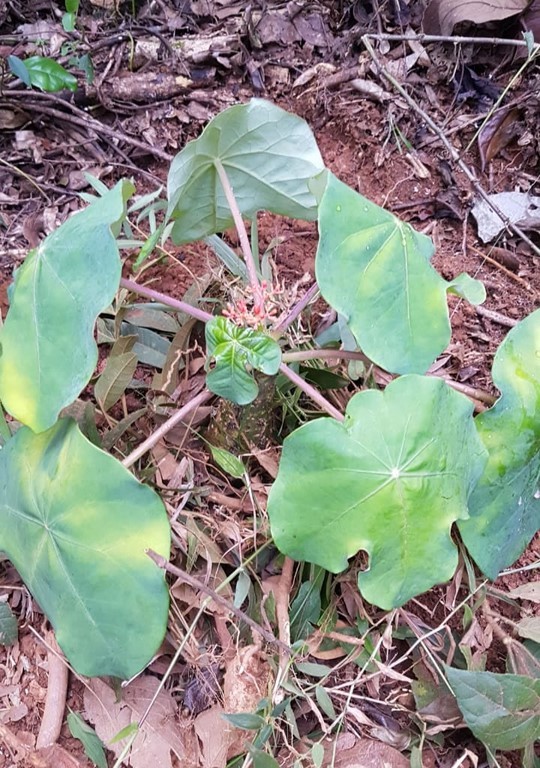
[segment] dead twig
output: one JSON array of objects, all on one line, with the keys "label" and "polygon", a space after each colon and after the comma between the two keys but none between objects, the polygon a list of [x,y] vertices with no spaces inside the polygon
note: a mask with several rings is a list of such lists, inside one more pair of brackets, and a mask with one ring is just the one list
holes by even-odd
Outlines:
[{"label": "dead twig", "polygon": [[170,563],[163,557],[149,548],[146,553],[159,567],[179,578],[195,589],[203,592],[212,598],[212,600],[230,612],[239,619],[247,624],[252,630],[256,632],[267,642],[278,646],[280,650],[280,657],[282,653],[290,655],[290,648],[281,640],[276,638],[272,633],[261,626],[242,610],[237,608],[224,598],[216,591],[202,581],[180,568]]},{"label": "dead twig", "polygon": [[[282,572],[277,587],[273,589],[275,600],[276,621],[277,619],[279,637],[281,644],[279,655],[280,659],[279,663],[280,675],[283,680],[289,660],[290,634],[289,600],[292,588],[294,562],[290,557],[285,557],[283,563]],[[286,654],[281,648],[286,648],[288,652]]]},{"label": "dead twig", "polygon": [[69,109],[71,113],[40,103],[36,105],[39,113],[82,127],[97,134],[131,145],[170,163],[173,159],[171,155],[161,150],[113,128],[91,117],[85,112],[69,102],[47,93],[32,92],[30,100],[26,91],[10,91],[9,97],[18,96],[25,99],[25,109],[30,112],[33,107],[33,102],[52,101]]},{"label": "dead twig", "polygon": [[536,255],[540,257],[540,249],[526,234],[523,230],[514,223],[495,205],[490,197],[477,180],[475,175],[461,158],[458,151],[454,148],[443,131],[432,119],[416,102],[401,85],[386,69],[373,49],[368,35],[364,35],[361,39],[373,62],[378,72],[404,99],[407,103],[426,124],[433,133],[437,135],[447,150],[450,157],[465,175],[477,193],[489,206],[503,222],[507,228],[526,242]]},{"label": "dead twig", "polygon": [[487,309],[482,306],[476,306],[475,311],[480,315],[500,325],[511,328],[516,326],[519,321],[508,317],[499,312]]},{"label": "dead twig", "polygon": [[131,466],[148,451],[156,445],[168,432],[188,415],[212,397],[213,393],[205,389],[174,414],[157,429],[130,454],[123,460],[122,464],[127,468]]},{"label": "dead twig", "polygon": [[438,42],[450,43],[454,45],[465,44],[478,44],[505,45],[513,47],[527,47],[527,43],[523,40],[512,40],[500,38],[453,36],[418,34],[408,34],[373,33],[364,36],[372,40],[385,41],[397,41],[395,42],[410,41],[423,43]]},{"label": "dead twig", "polygon": [[61,730],[66,703],[69,671],[66,663],[56,642],[54,634],[51,630],[47,635],[47,648],[48,676],[47,691],[43,716],[35,747],[39,749],[53,745],[58,739]]}]

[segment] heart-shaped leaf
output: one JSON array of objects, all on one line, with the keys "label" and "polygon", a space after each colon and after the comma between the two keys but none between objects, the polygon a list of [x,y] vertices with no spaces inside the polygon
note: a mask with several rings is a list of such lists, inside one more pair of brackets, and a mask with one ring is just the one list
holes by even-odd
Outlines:
[{"label": "heart-shaped leaf", "polygon": [[483,285],[478,281],[460,275],[453,283],[446,282],[429,263],[435,248],[430,239],[357,193],[329,173],[327,185],[319,207],[319,224],[320,238],[316,259],[316,276],[322,295],[345,318],[360,347],[370,359],[387,370],[397,373],[424,373],[449,343],[451,332],[445,293],[451,290],[467,297],[471,302],[480,303],[486,298]]},{"label": "heart-shaped leaf", "polygon": [[37,435],[28,428],[22,427],[0,452],[0,549],[6,553],[56,630],[57,639],[68,659],[79,673],[90,676],[107,674],[127,679],[139,672],[155,653],[165,633],[168,611],[168,594],[163,574],[144,552],[148,547],[168,558],[170,534],[166,512],[157,494],[137,481],[121,464],[85,439],[73,421],[62,419],[52,429]]},{"label": "heart-shaped leaf", "polygon": [[295,218],[314,220],[317,214],[316,201],[308,186],[309,179],[324,170],[324,164],[312,133],[305,121],[262,99],[253,99],[248,103],[231,107],[217,115],[207,126],[199,138],[187,144],[171,163],[168,180],[169,217],[176,220],[172,233],[175,243],[185,243],[226,230],[234,224],[216,169],[216,160],[220,161],[231,185],[240,211],[247,217],[253,217],[260,209]]},{"label": "heart-shaped leaf", "polygon": [[54,424],[61,409],[72,402],[89,381],[97,361],[97,351],[93,330],[96,316],[110,304],[118,288],[121,266],[115,235],[125,214],[125,202],[134,189],[130,182],[119,182],[114,188],[83,211],[72,216],[37,248],[31,252],[16,274],[11,305],[0,335],[0,397],[6,409],[18,420],[37,431],[46,430]]},{"label": "heart-shaped leaf", "polygon": [[486,744],[492,749],[511,750],[522,748],[540,738],[540,680],[535,680],[526,676],[485,672],[475,672],[445,667],[446,676],[455,694],[459,707],[468,726],[477,738]]},{"label": "heart-shaped leaf", "polygon": [[247,365],[268,375],[277,374],[281,360],[281,350],[278,343],[261,331],[240,327],[223,317],[217,317],[206,324],[206,340],[208,361],[215,360],[215,366],[207,375],[207,386],[213,392],[239,405],[245,405],[256,399],[259,389],[256,380],[248,370]]},{"label": "heart-shaped leaf", "polygon": [[492,378],[502,395],[493,407],[479,415],[475,420],[480,435],[489,453],[489,459],[483,474],[469,501],[470,519],[460,523],[459,527],[463,540],[477,564],[489,578],[495,579],[500,571],[516,561],[540,527],[540,309],[522,321],[510,331],[496,353],[492,370]]},{"label": "heart-shaped leaf", "polygon": [[486,453],[475,429],[471,402],[438,379],[409,375],[395,380],[382,392],[371,390],[358,393],[349,402],[344,423],[327,418],[317,419],[296,430],[285,440],[278,475],[270,493],[268,508],[273,535],[278,548],[290,557],[316,563],[333,572],[345,570],[349,557],[364,549],[370,555],[370,568],[359,575],[359,588],[366,599],[385,609],[398,606],[437,583],[448,580],[454,572],[459,557],[450,537],[450,527],[455,520],[467,517],[467,494],[484,468]]}]

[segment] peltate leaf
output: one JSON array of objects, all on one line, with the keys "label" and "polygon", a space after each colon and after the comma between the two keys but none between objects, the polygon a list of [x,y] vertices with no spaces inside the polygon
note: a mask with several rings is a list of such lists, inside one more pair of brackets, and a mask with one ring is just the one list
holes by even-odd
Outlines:
[{"label": "peltate leaf", "polygon": [[540,681],[525,676],[508,674],[497,674],[489,672],[474,672],[445,667],[446,676],[456,696],[457,701],[466,723],[476,737],[493,749],[512,750],[522,748],[540,738]]},{"label": "peltate leaf", "polygon": [[388,371],[399,373],[424,373],[448,344],[451,334],[446,298],[449,289],[477,303],[482,302],[486,294],[480,282],[460,275],[453,283],[447,283],[429,263],[435,248],[430,239],[359,194],[329,173],[328,182],[319,207],[319,226],[320,238],[316,258],[316,274],[321,293],[331,306],[344,316],[360,347],[371,360]]},{"label": "peltate leaf", "polygon": [[0,549],[6,553],[56,630],[57,640],[68,659],[79,673],[86,675],[111,675],[127,679],[139,672],[150,659],[161,642],[166,628],[168,609],[168,594],[162,571],[144,553],[148,547],[168,558],[170,535],[166,512],[157,494],[137,481],[121,464],[86,440],[72,420],[62,419],[51,430],[38,434],[23,426],[0,452]]},{"label": "peltate leaf", "polygon": [[45,430],[53,425],[61,409],[73,401],[88,382],[97,363],[97,348],[94,340],[93,329],[97,315],[111,303],[119,284],[121,266],[115,235],[125,214],[125,202],[134,189],[130,182],[119,182],[115,188],[83,210],[70,218],[29,255],[15,276],[11,306],[0,334],[0,397],[7,411],[37,432]]},{"label": "peltate leaf", "polygon": [[171,163],[168,179],[169,218],[176,219],[171,235],[176,243],[188,242],[223,231],[232,226],[233,220],[215,166],[216,160],[220,161],[231,184],[241,213],[247,217],[253,217],[258,210],[265,210],[295,218],[313,220],[317,214],[316,200],[308,188],[308,180],[324,170],[324,164],[311,130],[303,120],[262,99],[253,99],[248,103],[231,107],[217,115],[207,126],[199,138],[187,144]]},{"label": "peltate leaf", "polygon": [[268,375],[277,374],[281,360],[281,351],[279,345],[262,331],[239,327],[224,317],[217,317],[206,323],[207,360],[215,359],[215,365],[207,375],[207,386],[213,392],[239,405],[244,405],[253,401],[258,395],[258,384],[247,368],[247,365]]},{"label": "peltate leaf", "polygon": [[8,64],[16,76],[20,77],[26,85],[34,86],[46,92],[57,92],[61,90],[66,89],[73,91],[77,90],[77,79],[61,65],[53,59],[41,56],[33,56],[23,60],[13,55],[8,57]]},{"label": "peltate leaf", "polygon": [[470,401],[438,379],[409,375],[393,381],[384,392],[372,390],[360,392],[349,401],[344,423],[328,418],[317,419],[299,428],[285,439],[277,478],[271,490],[268,507],[273,536],[279,550],[293,558],[316,563],[334,573],[346,569],[348,559],[362,549],[370,555],[370,568],[359,575],[359,588],[366,599],[386,610],[398,606],[437,583],[448,580],[454,572],[459,557],[450,537],[450,527],[455,520],[467,517],[467,494],[481,472],[486,460],[486,453],[475,429]]},{"label": "peltate leaf", "polygon": [[537,310],[512,329],[500,346],[495,356],[492,372],[493,381],[502,394],[494,406],[481,414],[475,420],[480,435],[489,453],[489,459],[483,474],[469,501],[470,519],[459,524],[460,533],[473,558],[488,577],[494,579],[501,570],[516,561],[540,527],[540,310]]}]

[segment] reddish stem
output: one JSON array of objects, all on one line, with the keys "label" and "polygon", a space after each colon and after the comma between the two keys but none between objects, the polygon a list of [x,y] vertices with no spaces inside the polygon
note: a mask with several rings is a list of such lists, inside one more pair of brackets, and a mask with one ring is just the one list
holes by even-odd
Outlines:
[{"label": "reddish stem", "polygon": [[213,315],[203,310],[193,306],[185,302],[171,298],[167,295],[145,286],[142,286],[131,280],[123,278],[119,281],[121,286],[133,292],[151,299],[157,302],[162,303],[175,309],[183,312],[205,323],[213,319]]}]

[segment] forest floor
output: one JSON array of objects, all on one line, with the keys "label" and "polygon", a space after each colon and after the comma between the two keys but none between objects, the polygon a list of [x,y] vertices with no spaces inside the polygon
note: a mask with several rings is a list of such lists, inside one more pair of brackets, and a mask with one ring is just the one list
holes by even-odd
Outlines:
[{"label": "forest floor", "polygon": [[[133,178],[139,196],[165,185],[171,158],[221,110],[254,97],[267,99],[305,119],[313,131],[327,167],[350,186],[431,237],[436,245],[434,265],[446,280],[465,271],[485,284],[488,300],[479,308],[450,296],[452,340],[436,365],[444,375],[471,388],[478,410],[486,407],[482,395],[497,395],[490,376],[494,353],[510,328],[538,307],[540,286],[538,197],[528,213],[527,240],[506,229],[484,243],[472,212],[480,187],[489,195],[502,192],[539,194],[540,73],[536,61],[526,63],[526,49],[479,39],[461,43],[398,39],[406,31],[421,33],[423,5],[415,1],[382,6],[354,2],[262,3],[216,0],[135,3],[81,2],[73,33],[62,30],[63,3],[8,0],[0,9],[0,56],[51,55],[78,77],[78,91],[51,93],[26,88],[4,65],[0,110],[0,307],[5,318],[12,272],[41,240],[83,204],[79,193],[93,193],[86,173],[110,187],[120,178]],[[338,620],[328,632],[324,606],[311,620],[303,662],[321,665],[292,667],[280,693],[289,705],[271,718],[270,751],[280,765],[365,766],[488,766],[486,751],[465,726],[451,696],[438,694],[431,653],[445,661],[457,652],[494,673],[507,669],[507,632],[524,616],[536,615],[538,604],[507,593],[538,578],[540,543],[538,533],[517,563],[481,592],[488,608],[474,601],[482,576],[471,577],[462,558],[453,582],[432,589],[391,616],[362,602],[351,576],[324,577],[324,604]],[[226,729],[221,712],[253,712],[272,688],[278,666],[275,655],[237,615],[211,602],[197,623],[158,701],[158,711],[125,765],[225,767],[238,754],[243,765],[255,732]],[[224,446],[249,458],[250,493],[213,464],[198,429],[208,436],[209,422],[227,418],[212,405],[200,407],[191,422],[171,432],[152,453],[143,476],[163,493],[169,510],[176,510],[173,560],[208,585],[218,584],[269,537],[263,509],[280,454],[276,440],[266,440],[248,457],[233,440]],[[51,674],[51,628],[7,559],[0,561],[0,600],[7,600],[19,619],[19,642],[0,649],[0,766],[86,766],[91,764],[65,723],[55,746],[35,749]],[[229,280],[208,246],[166,244],[133,273],[138,248],[126,249],[125,275],[180,300],[189,291],[220,299],[220,283]],[[317,225],[264,214],[259,217],[260,253],[269,248],[276,277],[289,289],[314,283]],[[208,593],[173,580],[169,632],[159,655],[127,689],[134,720],[140,714]],[[142,411],[112,451],[122,457],[153,430],[160,417],[152,406],[152,379],[164,364],[169,337],[156,362],[141,362],[134,376],[138,382],[106,416],[95,408],[95,423],[101,432],[137,411]],[[66,704],[108,738],[123,727],[112,687],[71,673]],[[221,594],[259,622],[262,596],[283,591],[280,559],[271,547],[266,558],[257,560]],[[201,340],[195,331],[188,346],[176,396],[181,405],[205,386]],[[483,27],[465,23],[464,34],[520,40],[514,19]],[[491,765],[522,766],[521,754],[498,752]],[[308,572],[298,565],[288,586],[292,602]],[[146,239],[153,222],[132,220],[133,239]],[[319,326],[328,319],[328,309],[320,299],[312,313]],[[335,397],[343,403],[359,388],[351,380]],[[346,715],[337,732],[329,723],[345,708]],[[115,720],[108,733],[103,712],[108,709]],[[367,624],[371,646],[359,641]],[[325,748],[323,758],[312,747],[319,739]],[[491,109],[508,85],[509,89],[493,115]],[[408,98],[396,90],[387,75],[405,89]],[[92,696],[109,703],[101,713]],[[460,162],[450,156],[445,141],[450,142]],[[300,420],[311,408],[299,402]],[[106,754],[112,767],[117,744]],[[370,34],[372,55],[362,42]],[[101,344],[100,366],[109,348]],[[423,638],[413,651],[411,637]],[[426,116],[439,128],[431,131]]]}]

